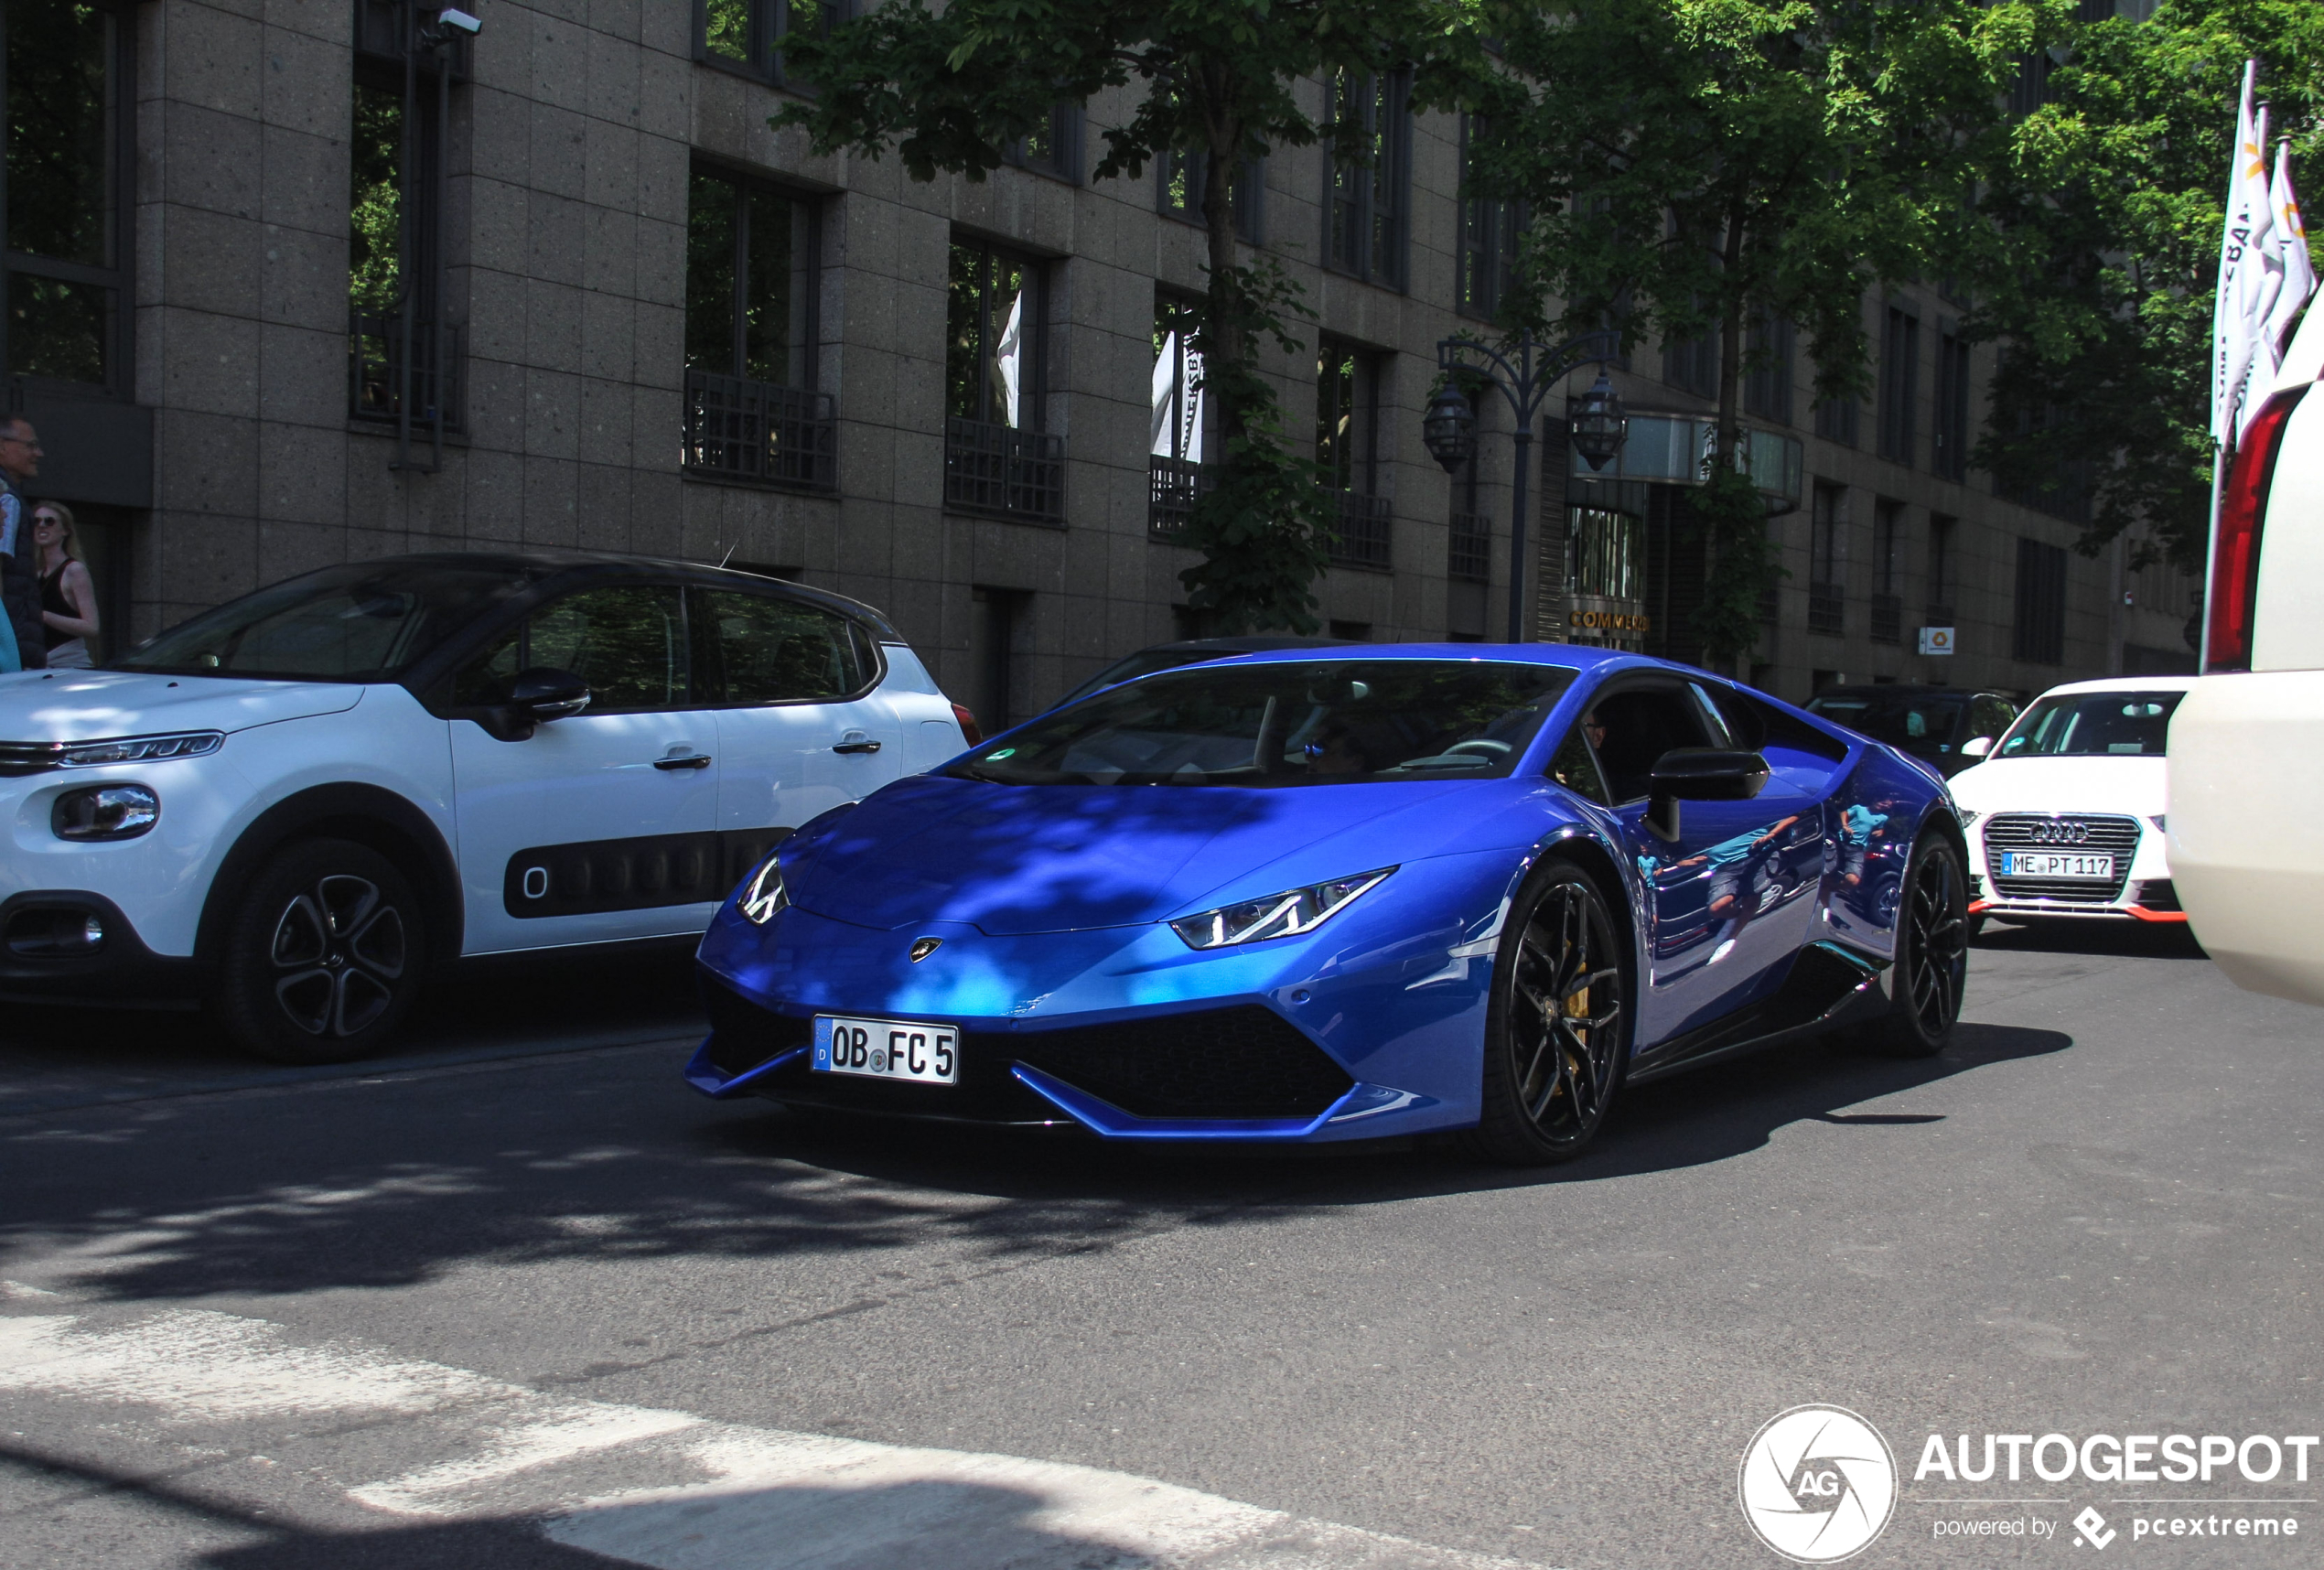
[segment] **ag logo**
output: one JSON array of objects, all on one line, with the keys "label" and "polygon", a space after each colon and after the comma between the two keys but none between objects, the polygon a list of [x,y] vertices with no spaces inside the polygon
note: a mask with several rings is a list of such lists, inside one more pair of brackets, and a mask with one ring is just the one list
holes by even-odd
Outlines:
[{"label": "ag logo", "polygon": [[1834,1406],[1808,1405],[1789,1410],[1764,1425],[1747,1447],[1739,1472],[1739,1496],[1746,1518],[1759,1539],[1777,1554],[1800,1564],[1830,1565],[1853,1556],[1877,1539],[1890,1520],[1896,1499],[1896,1468],[1891,1451],[1878,1432],[1856,1414]]}]

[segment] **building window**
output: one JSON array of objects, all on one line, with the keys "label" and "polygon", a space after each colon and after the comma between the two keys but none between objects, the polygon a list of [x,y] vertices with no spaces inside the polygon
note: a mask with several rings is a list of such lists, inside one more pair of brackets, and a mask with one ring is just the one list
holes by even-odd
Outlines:
[{"label": "building window", "polygon": [[1645,598],[1645,559],[1642,520],[1622,512],[1599,509],[1569,508],[1569,542],[1567,586],[1574,595],[1641,601]]},{"label": "building window", "polygon": [[1207,413],[1201,387],[1201,356],[1195,345],[1199,308],[1190,301],[1158,295],[1154,323],[1151,408],[1149,530],[1158,537],[1174,537],[1184,528],[1205,480]]},{"label": "building window", "polygon": [[1932,513],[1930,519],[1926,596],[1928,624],[1947,626],[1953,623],[1956,542],[1958,520],[1951,516]]},{"label": "building window", "polygon": [[1789,425],[1792,419],[1794,328],[1790,320],[1763,312],[1753,318],[1747,341],[1748,352],[1743,388],[1743,402],[1746,414],[1774,424]]},{"label": "building window", "polygon": [[1900,641],[1901,619],[1901,598],[1899,593],[1900,545],[1905,503],[1883,499],[1875,503],[1873,554],[1873,589],[1869,606],[1870,635],[1873,641],[1894,644]]},{"label": "building window", "polygon": [[1857,401],[1853,395],[1819,399],[1815,404],[1814,423],[1815,434],[1820,438],[1852,447],[1856,446],[1858,436]]},{"label": "building window", "polygon": [[2018,543],[2012,657],[2027,663],[2055,665],[2063,663],[2067,566],[2065,548],[2021,536]]},{"label": "building window", "polygon": [[[1512,199],[1464,196],[1461,204],[1461,240],[1457,306],[1463,314],[1487,320],[1496,319],[1516,282],[1527,218],[1524,204]],[[1461,123],[1464,171],[1474,168],[1469,151],[1472,138],[1481,134],[1482,123],[1479,116],[1464,114]]]},{"label": "building window", "polygon": [[442,435],[461,428],[462,332],[449,321],[447,240],[445,222],[446,156],[443,135],[451,85],[465,80],[466,43],[434,48],[417,36],[419,12],[368,2],[359,10],[352,102],[350,203],[350,414],[354,420],[394,425],[400,443],[395,468],[411,464],[411,439],[423,432],[430,437],[439,465]]},{"label": "building window", "polygon": [[1717,398],[1721,352],[1719,333],[1716,328],[1695,338],[1666,338],[1663,344],[1663,380],[1671,386],[1706,399]]},{"label": "building window", "polygon": [[1847,525],[1846,488],[1819,481],[1813,487],[1811,520],[1809,606],[1809,631],[1839,637],[1844,631],[1845,541]]},{"label": "building window", "polygon": [[1340,529],[1331,549],[1335,565],[1386,569],[1391,565],[1391,511],[1379,484],[1379,416],[1385,356],[1326,338],[1319,340],[1316,391],[1316,458],[1327,472],[1327,483],[1338,492]]},{"label": "building window", "polygon": [[1045,384],[1045,294],[1042,264],[974,242],[955,242],[950,249],[946,364],[946,505],[956,510],[1049,522],[1062,522],[1063,439],[1042,433]]},{"label": "building window", "polygon": [[[1166,153],[1157,161],[1157,210],[1164,215],[1200,225],[1205,222],[1203,209],[1207,186],[1207,158],[1200,154],[1174,150]],[[1264,160],[1250,159],[1237,163],[1229,193],[1231,217],[1236,235],[1248,244],[1261,242],[1260,220],[1264,184]]]},{"label": "building window", "polygon": [[1915,413],[1918,383],[1918,319],[1910,306],[1891,304],[1885,312],[1878,390],[1878,425],[1877,449],[1879,456],[1910,467],[1914,462],[1917,439]]},{"label": "building window", "polygon": [[1052,107],[1045,126],[1008,145],[1004,150],[1006,160],[1013,166],[1078,184],[1081,177],[1082,116],[1080,104],[1061,102]]},{"label": "building window", "polygon": [[126,19],[113,5],[20,3],[5,10],[5,94],[6,302],[4,360],[8,373],[30,381],[71,383],[129,398],[128,156],[134,125],[131,42]]},{"label": "building window", "polygon": [[836,485],[834,413],[830,397],[815,391],[820,221],[814,203],[763,184],[715,170],[696,168],[690,177],[686,260],[684,469],[697,477],[823,489]]},{"label": "building window", "polygon": [[1392,288],[1404,286],[1409,152],[1408,81],[1400,73],[1370,75],[1341,71],[1331,79],[1326,260],[1330,267]]},{"label": "building window", "polygon": [[1931,457],[1931,470],[1941,478],[1960,480],[1966,477],[1971,435],[1969,417],[1971,346],[1953,330],[1942,330],[1937,340]]},{"label": "building window", "polygon": [[771,82],[782,82],[782,39],[788,33],[803,28],[823,37],[846,17],[846,6],[841,0],[696,0],[695,58],[700,61]]}]

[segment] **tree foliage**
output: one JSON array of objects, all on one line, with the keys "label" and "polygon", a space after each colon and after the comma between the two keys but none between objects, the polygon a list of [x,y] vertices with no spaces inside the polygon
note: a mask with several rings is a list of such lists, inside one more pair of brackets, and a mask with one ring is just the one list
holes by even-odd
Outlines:
[{"label": "tree foliage", "polygon": [[2206,539],[2211,474],[2209,342],[2230,157],[2244,60],[2256,58],[2276,136],[2292,138],[2296,172],[2312,169],[2311,187],[2324,194],[2324,7],[2310,0],[2168,0],[2145,23],[2115,18],[2076,26],[2057,50],[2042,103],[2016,125],[1990,166],[1979,209],[1988,226],[1976,239],[1977,330],[2003,346],[1992,418],[1976,457],[2008,487],[2028,490],[2083,489],[2091,511],[2082,547],[2089,552],[2144,521],[2143,550],[2198,568]]},{"label": "tree foliage", "polygon": [[1757,641],[1760,593],[1780,573],[1753,488],[1724,479],[1741,468],[1738,412],[1749,324],[1761,317],[1789,318],[1806,331],[1823,395],[1856,393],[1867,383],[1864,294],[1941,272],[1967,232],[1964,193],[2005,128],[2000,102],[2020,55],[2059,25],[2070,0],[1501,0],[1489,25],[1504,38],[1505,72],[1492,98],[1475,177],[1486,192],[1525,199],[1534,215],[1524,257],[1534,298],[1564,301],[1553,328],[1577,332],[1617,318],[1629,343],[1717,336],[1717,434],[1709,479],[1692,508],[1709,537],[1714,565],[1695,629],[1711,661],[1732,661]]},{"label": "tree foliage", "polygon": [[1326,559],[1335,516],[1313,461],[1296,456],[1285,438],[1280,402],[1259,360],[1265,345],[1296,346],[1288,322],[1303,313],[1296,286],[1270,263],[1241,262],[1230,199],[1237,167],[1273,149],[1312,145],[1329,135],[1356,155],[1355,128],[1325,125],[1303,107],[1308,78],[1412,70],[1415,105],[1450,102],[1483,59],[1461,0],[952,0],[939,13],[920,0],[894,0],[822,39],[793,34],[785,43],[787,69],[816,95],[779,113],[774,124],[803,126],[818,151],[895,152],[917,179],[951,172],[979,180],[1006,161],[1012,145],[1044,129],[1056,104],[1125,96],[1128,115],[1104,126],[1094,178],[1136,177],[1149,162],[1175,154],[1201,167],[1209,275],[1195,337],[1223,463],[1195,507],[1188,535],[1206,559],[1185,575],[1192,604],[1222,628],[1318,626],[1310,584]]}]

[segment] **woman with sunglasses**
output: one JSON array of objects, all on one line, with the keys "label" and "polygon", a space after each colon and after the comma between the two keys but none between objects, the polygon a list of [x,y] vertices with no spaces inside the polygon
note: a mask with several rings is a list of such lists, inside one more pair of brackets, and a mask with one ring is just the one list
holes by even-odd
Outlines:
[{"label": "woman with sunglasses", "polygon": [[100,627],[91,577],[81,556],[71,512],[62,503],[41,501],[32,508],[34,540],[38,554],[40,604],[48,642],[46,663],[50,669],[88,668],[93,663],[87,640],[98,633]]}]

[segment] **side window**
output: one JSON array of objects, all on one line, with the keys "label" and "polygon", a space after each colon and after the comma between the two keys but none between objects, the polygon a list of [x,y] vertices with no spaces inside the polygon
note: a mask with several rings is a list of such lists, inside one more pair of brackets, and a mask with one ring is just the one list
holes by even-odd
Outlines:
[{"label": "side window", "polygon": [[1985,696],[1974,700],[1969,737],[1985,737],[1998,740],[2015,716],[2012,705],[1998,698]]},{"label": "side window", "polygon": [[723,675],[723,701],[736,705],[846,698],[867,685],[872,667],[866,637],[853,622],[831,611],[779,597],[737,591],[696,589],[694,593],[707,655]]},{"label": "side window", "polygon": [[535,611],[453,679],[453,703],[461,707],[506,702],[513,676],[524,670],[545,666],[579,675],[591,688],[590,713],[680,707],[690,702],[691,670],[682,588],[676,586],[630,585],[587,590],[566,597]]},{"label": "side window", "polygon": [[1695,700],[1713,746],[1729,747],[1738,745],[1730,734],[1724,715],[1710,689],[1701,683],[1689,683],[1689,689]]},{"label": "side window", "polygon": [[1612,805],[1612,799],[1586,737],[1584,723],[1576,722],[1549,763],[1548,774],[1555,781],[1582,796],[1604,805]]},{"label": "side window", "polygon": [[1616,801],[1629,801],[1647,795],[1652,766],[1666,751],[1681,747],[1702,747],[1712,744],[1696,698],[1679,683],[1631,686],[1598,698],[1584,716],[1584,728],[1596,733],[1598,759]]}]

